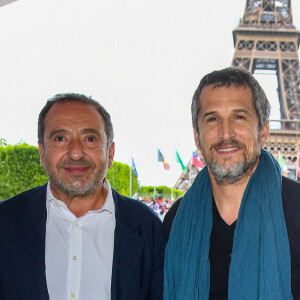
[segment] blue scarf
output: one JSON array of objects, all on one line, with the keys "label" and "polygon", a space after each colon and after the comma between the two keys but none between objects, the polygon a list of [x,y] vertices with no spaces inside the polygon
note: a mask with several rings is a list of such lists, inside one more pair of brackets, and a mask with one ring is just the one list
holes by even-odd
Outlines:
[{"label": "blue scarf", "polygon": [[[229,274],[228,299],[266,300],[293,299],[291,292],[291,268],[289,244],[281,197],[281,174],[279,165],[272,155],[263,149],[257,168],[250,179],[242,199],[234,236],[232,255]],[[210,265],[209,258],[210,238],[212,227],[212,191],[207,166],[197,176],[193,184],[183,198],[173,223],[169,240],[166,248],[165,271],[164,300],[209,300],[210,278]]]}]

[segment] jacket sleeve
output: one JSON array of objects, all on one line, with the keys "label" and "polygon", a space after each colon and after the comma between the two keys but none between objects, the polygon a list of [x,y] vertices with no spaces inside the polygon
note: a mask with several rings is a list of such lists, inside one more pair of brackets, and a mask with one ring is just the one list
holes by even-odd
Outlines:
[{"label": "jacket sleeve", "polygon": [[164,261],[165,243],[166,245],[165,238],[163,232],[162,224],[161,223],[154,227],[153,238],[153,256],[154,254],[152,269],[152,275],[150,287],[149,291],[148,300],[163,300],[163,289],[164,265]]}]

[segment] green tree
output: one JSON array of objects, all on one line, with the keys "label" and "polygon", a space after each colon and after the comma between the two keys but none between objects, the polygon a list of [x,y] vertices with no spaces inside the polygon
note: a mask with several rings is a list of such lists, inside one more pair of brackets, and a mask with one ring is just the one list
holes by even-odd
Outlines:
[{"label": "green tree", "polygon": [[2,143],[0,147],[0,199],[2,200],[33,187],[46,183],[48,178],[43,168],[40,163],[38,148],[34,146],[30,146],[24,143],[17,145],[6,145]]},{"label": "green tree", "polygon": [[133,171],[133,169],[126,164],[114,161],[112,166],[108,171],[106,176],[110,183],[112,187],[113,188],[121,194],[127,196],[129,196],[130,192],[130,170],[131,168],[132,175],[132,194],[135,194],[138,190],[139,185],[138,180]]},{"label": "green tree", "polygon": [[[165,186],[156,186],[155,189],[156,198],[160,196],[163,198],[171,198],[172,188]],[[148,196],[153,197],[154,193],[154,186],[141,186],[139,189],[139,193],[143,195],[147,195]],[[181,190],[173,189],[173,198],[176,199],[183,197],[184,194]]]},{"label": "green tree", "polygon": [[4,138],[0,138],[0,147],[4,147],[7,146],[7,142]]}]

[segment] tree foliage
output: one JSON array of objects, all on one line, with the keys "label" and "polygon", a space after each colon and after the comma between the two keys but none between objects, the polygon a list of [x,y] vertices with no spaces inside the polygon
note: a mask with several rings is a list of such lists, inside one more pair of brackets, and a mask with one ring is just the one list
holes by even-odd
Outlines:
[{"label": "tree foliage", "polygon": [[130,170],[131,168],[132,181],[132,195],[133,195],[138,191],[139,183],[138,185],[138,180],[133,171],[133,169],[126,164],[114,161],[112,166],[108,171],[106,176],[110,183],[112,187],[113,188],[121,194],[127,196],[129,196],[130,192]]},{"label": "tree foliage", "polygon": [[[172,188],[165,186],[155,186],[157,187],[151,186],[141,186],[139,189],[139,194],[143,195],[147,195],[150,196],[154,195],[154,188],[155,190],[156,198],[158,197],[167,198],[171,198],[172,190]],[[173,189],[173,198],[176,199],[183,197],[183,193],[181,190]]]},{"label": "tree foliage", "polygon": [[7,146],[7,142],[4,138],[0,138],[0,147],[4,147]]},{"label": "tree foliage", "polygon": [[3,200],[28,189],[45,183],[49,179],[40,163],[38,148],[34,146],[30,146],[24,143],[19,145],[4,145],[0,146],[0,199]]}]

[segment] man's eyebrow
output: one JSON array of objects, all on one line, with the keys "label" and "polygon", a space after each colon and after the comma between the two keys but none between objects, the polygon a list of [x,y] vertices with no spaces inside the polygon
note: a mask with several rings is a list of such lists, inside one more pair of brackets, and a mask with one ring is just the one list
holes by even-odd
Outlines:
[{"label": "man's eyebrow", "polygon": [[[93,128],[86,128],[80,131],[81,134],[94,134],[98,136],[101,136],[101,133],[97,130]],[[50,139],[54,136],[60,134],[67,134],[71,133],[67,130],[63,129],[57,129],[59,130],[55,130],[50,133],[48,137]]]},{"label": "man's eyebrow", "polygon": [[[234,109],[233,112],[236,113],[244,113],[248,115],[251,115],[251,112],[249,110],[243,109]],[[216,115],[219,113],[216,111],[211,111],[206,113],[202,116],[202,120],[203,119],[208,116]]]},{"label": "man's eyebrow", "polygon": [[244,113],[248,115],[251,115],[251,111],[244,109],[234,109],[233,112],[238,113]]},{"label": "man's eyebrow", "polygon": [[80,131],[81,134],[92,134],[90,133],[97,135],[97,136],[101,136],[101,133],[97,130],[93,128],[86,128]]},{"label": "man's eyebrow", "polygon": [[208,116],[215,115],[217,114],[217,111],[211,111],[206,113],[202,116],[202,120],[203,119]]},{"label": "man's eyebrow", "polygon": [[50,133],[48,137],[50,139],[54,136],[58,134],[67,134],[68,132],[67,130],[61,129],[57,129],[59,130],[55,130]]}]

